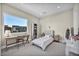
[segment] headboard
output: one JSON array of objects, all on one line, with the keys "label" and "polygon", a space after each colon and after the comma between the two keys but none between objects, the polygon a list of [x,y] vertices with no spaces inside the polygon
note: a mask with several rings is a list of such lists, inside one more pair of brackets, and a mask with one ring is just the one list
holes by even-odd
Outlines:
[{"label": "headboard", "polygon": [[49,35],[53,36],[53,30],[49,31],[47,31],[46,30],[45,35]]}]

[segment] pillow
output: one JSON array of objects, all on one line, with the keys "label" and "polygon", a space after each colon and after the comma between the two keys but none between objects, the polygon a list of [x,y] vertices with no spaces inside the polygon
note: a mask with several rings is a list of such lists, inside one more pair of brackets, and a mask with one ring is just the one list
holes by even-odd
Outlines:
[{"label": "pillow", "polygon": [[49,35],[49,36],[53,37],[53,31],[47,31],[46,30],[45,35]]},{"label": "pillow", "polygon": [[41,37],[45,36],[45,33],[43,33],[42,32]]}]

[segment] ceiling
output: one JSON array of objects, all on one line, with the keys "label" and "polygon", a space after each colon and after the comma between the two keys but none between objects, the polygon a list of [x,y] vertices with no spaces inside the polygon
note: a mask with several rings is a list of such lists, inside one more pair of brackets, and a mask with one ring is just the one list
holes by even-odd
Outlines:
[{"label": "ceiling", "polygon": [[33,15],[39,18],[41,18],[49,15],[54,14],[68,10],[73,8],[73,4],[69,3],[13,3],[11,4],[12,3],[8,4],[19,9],[23,11]]}]

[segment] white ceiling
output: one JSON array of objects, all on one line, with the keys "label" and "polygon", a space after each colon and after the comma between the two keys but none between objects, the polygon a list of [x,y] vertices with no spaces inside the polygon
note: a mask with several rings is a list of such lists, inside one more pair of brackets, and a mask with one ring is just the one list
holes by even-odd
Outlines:
[{"label": "white ceiling", "polygon": [[73,8],[73,4],[69,3],[71,4],[65,3],[15,3],[11,4],[11,2],[9,5],[13,6],[25,12],[27,12],[39,18],[41,18],[49,15],[54,14],[68,10],[72,8]]}]

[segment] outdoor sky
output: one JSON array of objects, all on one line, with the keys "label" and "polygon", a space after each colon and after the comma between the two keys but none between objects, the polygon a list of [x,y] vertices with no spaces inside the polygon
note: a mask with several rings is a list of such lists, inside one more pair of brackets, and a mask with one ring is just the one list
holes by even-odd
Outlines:
[{"label": "outdoor sky", "polygon": [[25,19],[14,16],[6,14],[4,14],[4,25],[12,26],[13,25],[26,26],[27,26],[27,20]]}]

